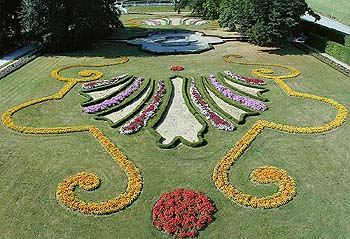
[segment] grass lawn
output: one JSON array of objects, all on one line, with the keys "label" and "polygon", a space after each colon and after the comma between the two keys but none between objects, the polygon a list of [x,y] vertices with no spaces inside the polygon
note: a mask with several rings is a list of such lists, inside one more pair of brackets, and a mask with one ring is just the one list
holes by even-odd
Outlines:
[{"label": "grass lawn", "polygon": [[[119,212],[106,216],[86,216],[66,209],[57,202],[55,195],[57,185],[67,178],[79,172],[93,172],[101,178],[102,184],[98,190],[88,192],[78,189],[77,196],[86,201],[96,202],[108,200],[124,192],[127,179],[119,166],[91,135],[83,133],[56,135],[28,135],[17,133],[0,124],[0,238],[122,238],[139,239],[172,237],[160,232],[152,225],[151,214],[152,207],[161,195],[178,187],[202,191],[214,201],[218,210],[215,221],[199,234],[198,238],[219,239],[245,238],[347,238],[350,233],[350,203],[348,199],[350,195],[350,151],[349,147],[350,137],[349,118],[344,125],[330,132],[314,135],[300,135],[284,133],[274,130],[265,130],[231,168],[230,181],[243,192],[256,196],[271,196],[277,189],[277,185],[259,186],[250,183],[249,175],[252,170],[263,165],[274,166],[283,169],[296,180],[298,194],[291,202],[277,209],[264,210],[243,207],[228,199],[216,188],[211,178],[215,166],[221,159],[258,119],[300,126],[315,126],[322,125],[332,120],[336,114],[335,108],[317,101],[290,97],[273,82],[268,80],[269,91],[263,95],[271,101],[267,102],[269,109],[260,116],[251,117],[234,132],[224,132],[216,130],[210,126],[206,138],[208,142],[206,146],[194,149],[184,146],[169,150],[163,150],[155,146],[155,137],[146,130],[131,136],[121,136],[117,129],[110,128],[108,123],[94,120],[91,116],[83,113],[80,104],[83,99],[79,94],[79,86],[75,86],[62,100],[38,104],[20,111],[13,116],[17,124],[35,127],[82,125],[95,125],[141,170],[144,186],[141,194],[131,206]],[[92,50],[56,55],[43,55],[0,81],[0,113],[29,100],[57,93],[65,84],[50,77],[50,72],[59,67],[69,65],[111,62],[109,56],[127,56],[131,60],[123,65],[98,68],[104,75],[105,80],[122,73],[127,73],[148,78],[163,79],[175,74],[168,69],[173,65],[181,65],[186,68],[180,75],[197,77],[227,70],[249,76],[255,67],[225,63],[222,59],[223,55],[233,53],[242,55],[247,62],[275,63],[296,67],[301,73],[300,77],[284,80],[294,90],[334,99],[349,108],[350,79],[305,53],[289,45],[279,50],[262,48],[238,41],[215,46],[215,50],[196,55],[156,56],[141,52],[137,48],[121,43],[99,43]],[[75,77],[80,68],[75,68],[63,72],[64,76]],[[142,27],[130,35],[142,34]]]},{"label": "grass lawn", "polygon": [[350,1],[346,0],[338,0],[334,1],[328,0],[306,0],[306,1],[312,9],[321,14],[330,17],[332,17],[342,22],[347,25],[350,25]]}]

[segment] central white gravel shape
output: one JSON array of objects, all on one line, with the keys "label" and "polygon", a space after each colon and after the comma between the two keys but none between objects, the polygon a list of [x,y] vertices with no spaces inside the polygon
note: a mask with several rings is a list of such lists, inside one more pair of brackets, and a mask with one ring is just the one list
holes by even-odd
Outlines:
[{"label": "central white gravel shape", "polygon": [[172,142],[175,137],[180,136],[188,141],[193,143],[199,141],[197,136],[198,132],[202,129],[202,125],[198,122],[194,115],[190,112],[185,102],[182,92],[183,79],[178,77],[172,80],[173,88],[173,96],[172,101],[164,120],[159,124],[155,130],[164,138],[163,144],[168,144]]}]

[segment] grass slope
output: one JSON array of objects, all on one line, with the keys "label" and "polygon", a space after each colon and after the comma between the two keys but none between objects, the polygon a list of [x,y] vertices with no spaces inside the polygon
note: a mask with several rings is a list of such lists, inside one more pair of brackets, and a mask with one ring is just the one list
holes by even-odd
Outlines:
[{"label": "grass slope", "polygon": [[328,0],[306,0],[306,1],[312,9],[321,14],[329,17],[333,17],[347,25],[350,25],[350,1],[346,0],[334,0],[336,1]]},{"label": "grass slope", "polygon": [[[126,179],[122,171],[92,136],[84,133],[56,136],[23,135],[12,131],[0,123],[0,238],[127,238],[134,239],[157,238],[172,238],[158,231],[152,226],[151,217],[152,206],[162,194],[180,187],[202,191],[214,201],[217,206],[216,220],[198,235],[200,239],[211,238],[346,238],[349,234],[350,206],[348,198],[350,194],[350,161],[349,140],[350,133],[349,120],[344,126],[331,132],[318,135],[297,135],[268,130],[261,134],[248,150],[231,169],[231,182],[243,192],[259,196],[270,195],[276,190],[276,186],[255,186],[249,182],[249,174],[254,168],[264,165],[276,166],[285,170],[297,181],[297,195],[292,202],[281,208],[272,210],[261,210],[242,207],[227,199],[215,188],[211,175],[216,164],[229,150],[232,146],[253,124],[258,119],[265,119],[283,123],[303,126],[320,125],[334,118],[336,112],[332,107],[318,102],[288,97],[275,83],[268,81],[269,92],[263,95],[270,99],[268,105],[270,109],[261,116],[250,118],[233,133],[221,132],[210,127],[206,137],[209,143],[205,147],[193,149],[183,146],[170,150],[162,150],[155,146],[155,138],[147,131],[131,136],[123,136],[105,122],[96,121],[82,111],[80,103],[83,99],[79,94],[76,86],[62,101],[48,102],[28,108],[15,114],[16,123],[40,127],[93,124],[99,127],[141,170],[144,181],[144,188],[139,198],[128,208],[118,213],[103,217],[85,216],[68,210],[58,204],[55,198],[55,191],[58,184],[68,177],[82,171],[95,173],[102,179],[102,185],[98,190],[91,192],[78,191],[78,197],[84,200],[101,201],[111,198],[124,191]],[[94,50],[63,55],[42,56],[0,81],[0,114],[16,105],[35,98],[56,93],[65,84],[50,78],[50,71],[60,66],[81,63],[99,63],[112,61],[104,58],[113,55],[129,55],[130,61],[124,65],[99,68],[105,75],[104,79],[127,72],[134,75],[163,79],[173,74],[168,68],[172,65],[181,65],[185,67],[184,75],[197,76],[228,70],[249,76],[252,67],[229,64],[222,61],[223,54],[234,53],[243,55],[247,61],[284,64],[294,66],[302,72],[301,76],[286,81],[294,90],[329,97],[349,107],[350,79],[326,65],[296,49],[288,46],[282,50],[272,51],[238,42],[230,42],[223,45],[217,45],[215,50],[197,55],[162,56],[158,57],[140,52],[136,48],[119,43],[99,43]],[[62,75],[75,77],[80,68],[64,71]]]}]

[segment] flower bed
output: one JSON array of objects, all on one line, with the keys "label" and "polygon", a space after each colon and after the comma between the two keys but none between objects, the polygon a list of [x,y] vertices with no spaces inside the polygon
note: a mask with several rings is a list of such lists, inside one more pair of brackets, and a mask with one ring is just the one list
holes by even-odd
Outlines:
[{"label": "flower bed", "polygon": [[194,80],[192,80],[190,87],[190,93],[192,101],[194,104],[207,119],[211,122],[213,126],[219,129],[227,131],[232,131],[236,128],[235,127],[232,123],[226,120],[216,113],[210,109],[209,105],[205,102],[202,96],[199,92]]},{"label": "flower bed", "polygon": [[232,92],[231,90],[224,86],[219,83],[214,75],[210,75],[210,80],[213,86],[225,96],[252,109],[260,111],[264,111],[268,109],[266,105],[262,102],[245,96],[238,95]]},{"label": "flower bed", "polygon": [[180,66],[172,66],[171,65],[170,70],[175,71],[180,71],[184,70],[184,67]]},{"label": "flower bed", "polygon": [[38,50],[34,52],[33,52],[28,55],[19,58],[19,59],[12,63],[6,66],[0,70],[0,79],[11,73],[15,71],[19,68],[36,58],[41,54],[39,50]]},{"label": "flower bed", "polygon": [[121,78],[122,79],[128,75],[129,74],[123,74],[121,75],[108,80],[94,81],[86,83],[82,85],[82,88],[86,90],[94,89],[100,87],[108,86],[118,82]]},{"label": "flower bed", "polygon": [[158,83],[158,88],[156,94],[153,99],[153,100],[150,105],[141,112],[140,115],[131,120],[129,123],[124,126],[120,128],[120,133],[124,135],[131,134],[138,132],[142,127],[146,126],[149,119],[153,118],[156,113],[157,112],[162,101],[162,99],[166,91],[165,87],[164,82],[163,80],[159,80]]},{"label": "flower bed", "polygon": [[216,211],[216,207],[210,199],[202,193],[180,188],[174,190],[176,191],[163,194],[154,206],[153,211],[152,223],[158,230],[167,232],[173,236],[173,238],[183,238],[188,237],[193,238],[198,235],[198,231],[203,229],[213,221],[213,215]]},{"label": "flower bed", "polygon": [[84,112],[89,113],[94,113],[99,112],[113,106],[119,105],[121,103],[134,92],[137,91],[140,87],[144,78],[142,77],[140,77],[136,79],[136,80],[128,89],[121,93],[116,96],[112,97],[111,99],[107,99],[100,103],[85,107],[84,110]]},{"label": "flower bed", "polygon": [[243,81],[249,84],[261,85],[265,85],[267,83],[263,80],[255,78],[251,78],[239,75],[240,74],[233,73],[230,71],[224,71],[224,73],[228,76],[233,78],[234,79],[241,81]]}]

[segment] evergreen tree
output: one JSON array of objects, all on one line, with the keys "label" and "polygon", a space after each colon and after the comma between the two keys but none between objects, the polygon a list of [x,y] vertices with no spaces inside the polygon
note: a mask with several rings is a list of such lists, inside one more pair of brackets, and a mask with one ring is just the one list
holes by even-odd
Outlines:
[{"label": "evergreen tree", "polygon": [[20,0],[0,0],[0,53],[9,48],[14,46],[21,41],[21,31],[17,13],[19,9],[20,4]]}]

